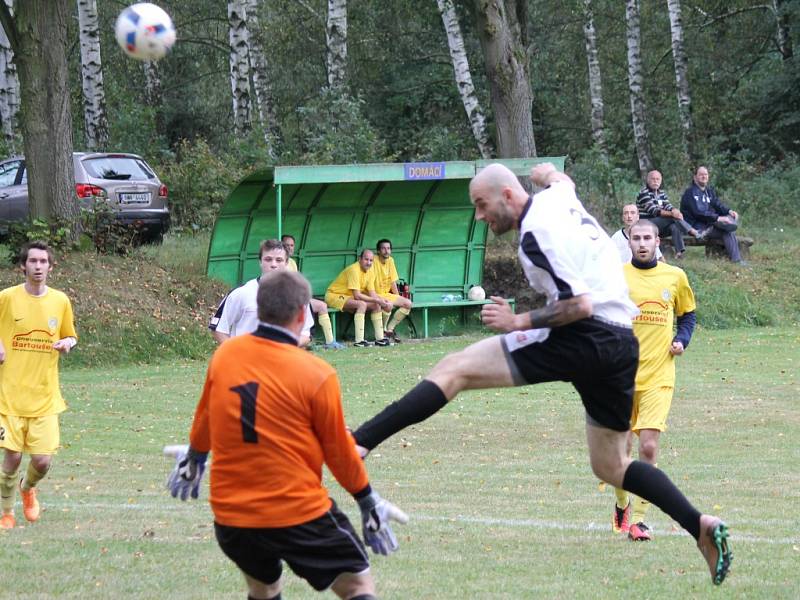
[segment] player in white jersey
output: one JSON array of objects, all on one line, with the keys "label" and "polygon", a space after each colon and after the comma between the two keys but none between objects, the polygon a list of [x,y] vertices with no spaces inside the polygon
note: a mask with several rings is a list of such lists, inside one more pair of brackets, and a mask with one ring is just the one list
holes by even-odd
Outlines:
[{"label": "player in white jersey", "polygon": [[470,196],[478,220],[484,220],[496,235],[518,228],[520,234],[519,257],[532,288],[548,296],[546,307],[515,315],[507,301],[495,296],[482,310],[483,323],[504,334],[484,339],[442,359],[419,385],[357,429],[353,435],[363,454],[403,428],[430,417],[462,390],[517,386],[549,381],[569,381],[578,391],[586,411],[586,433],[592,470],[600,479],[646,499],[658,506],[692,534],[709,566],[713,582],[719,585],[727,573],[731,557],[727,543],[727,528],[718,518],[698,512],[663,472],[651,465],[630,459],[626,451],[639,349],[631,327],[631,319],[638,311],[629,298],[619,256],[611,240],[576,197],[573,182],[549,163],[535,166],[531,176],[534,185],[546,189],[530,197],[510,169],[494,163],[480,172],[470,183]]},{"label": "player in white jersey", "polygon": [[[230,292],[220,304],[209,325],[213,337],[220,343],[230,337],[254,332],[259,326],[256,300],[260,277],[249,280]],[[288,251],[282,242],[278,240],[265,240],[260,244],[259,261],[262,275],[275,270],[286,269],[289,256]],[[306,306],[306,318],[300,338],[300,346],[306,346],[310,341],[310,331],[313,324],[313,318],[310,308]]]}]

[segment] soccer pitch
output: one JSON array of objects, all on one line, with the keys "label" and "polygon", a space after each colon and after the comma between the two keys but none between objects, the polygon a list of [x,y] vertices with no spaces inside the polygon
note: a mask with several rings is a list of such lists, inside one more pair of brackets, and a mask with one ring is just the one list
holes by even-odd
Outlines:
[{"label": "soccer pitch", "polygon": [[[655,540],[637,545],[610,533],[613,491],[598,484],[588,465],[581,403],[568,384],[464,393],[434,417],[388,440],[366,460],[375,489],[410,513],[411,523],[394,528],[402,545],[397,555],[373,558],[373,570],[381,598],[723,598],[797,598],[800,593],[800,422],[798,376],[800,369],[800,328],[720,331],[698,330],[687,354],[678,359],[678,386],[658,463],[700,509],[720,515],[732,529],[733,570],[720,588],[715,588],[693,540],[653,506],[648,514]],[[206,368],[203,362],[103,370],[65,370],[61,380],[71,409],[62,417],[62,449],[39,494],[45,512],[37,524],[0,532],[0,598],[94,597],[167,598],[245,598],[241,576],[216,546],[205,486],[199,502],[182,503],[169,497],[162,485],[172,461],[160,455],[163,445],[185,441]],[[450,338],[385,348],[355,349],[321,354],[339,370],[348,422],[355,426],[412,387],[440,357],[475,338]],[[331,597],[318,595],[286,569],[285,599]],[[360,530],[356,504],[328,477],[332,494]],[[17,523],[26,525],[18,502]]]}]

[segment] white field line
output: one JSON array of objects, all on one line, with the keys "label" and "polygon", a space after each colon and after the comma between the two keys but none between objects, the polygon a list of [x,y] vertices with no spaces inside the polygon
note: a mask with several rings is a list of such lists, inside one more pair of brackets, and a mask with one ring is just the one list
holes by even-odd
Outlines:
[{"label": "white field line", "polygon": [[[550,520],[473,517],[461,515],[447,516],[410,513],[410,521],[448,522],[462,524],[472,524],[484,526],[502,526],[515,528],[602,533],[610,534],[610,524],[590,522],[585,524]],[[43,505],[54,511],[93,511],[99,509],[127,511],[147,511],[158,513],[179,511],[184,512],[195,512],[197,503],[185,503],[166,497],[163,503],[83,503],[65,502],[57,500],[43,501]],[[800,545],[800,537],[766,537],[740,534],[736,532],[734,521],[731,538],[733,543],[742,542],[761,544],[785,544]],[[673,531],[655,529],[654,533],[659,536],[689,536],[686,532],[681,530]],[[207,509],[208,505],[203,501],[202,508]]]}]

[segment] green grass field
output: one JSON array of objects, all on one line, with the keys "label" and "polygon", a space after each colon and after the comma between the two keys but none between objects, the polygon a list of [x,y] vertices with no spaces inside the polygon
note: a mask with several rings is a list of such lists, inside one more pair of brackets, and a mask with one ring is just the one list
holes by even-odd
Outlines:
[{"label": "green grass field", "polygon": [[[700,328],[687,354],[679,360],[679,383],[659,463],[701,509],[721,515],[732,527],[733,570],[721,588],[715,589],[693,540],[654,507],[649,514],[656,538],[648,544],[633,544],[610,533],[611,489],[602,490],[588,468],[580,400],[565,383],[464,394],[431,419],[390,439],[366,460],[375,488],[407,510],[413,521],[397,530],[402,546],[397,555],[372,562],[382,598],[771,598],[797,598],[800,593],[800,461],[798,395],[800,328],[715,331]],[[245,598],[245,587],[236,569],[215,546],[206,489],[200,502],[184,503],[171,499],[161,487],[172,462],[160,455],[163,444],[184,442],[204,375],[204,361],[105,369],[66,369],[62,383],[71,408],[62,418],[62,449],[39,494],[45,511],[39,523],[0,533],[0,598]],[[378,349],[324,353],[340,372],[348,421],[355,426],[409,389],[441,356],[468,343],[472,338],[451,338]],[[289,572],[284,598],[320,598]],[[352,519],[358,519],[354,502],[333,483],[331,492]],[[376,371],[386,373],[374,384]],[[19,504],[16,518],[24,524]]]}]

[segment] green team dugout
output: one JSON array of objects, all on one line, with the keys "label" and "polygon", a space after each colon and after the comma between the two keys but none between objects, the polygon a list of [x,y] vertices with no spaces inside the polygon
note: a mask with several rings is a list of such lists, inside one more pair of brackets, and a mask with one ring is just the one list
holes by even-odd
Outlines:
[{"label": "green team dugout", "polygon": [[[259,275],[258,253],[260,241],[287,233],[295,236],[298,268],[310,280],[314,295],[322,298],[328,285],[344,267],[354,262],[363,248],[374,249],[377,239],[390,238],[399,276],[409,284],[414,310],[411,316],[422,316],[422,336],[428,337],[432,325],[439,334],[460,323],[465,324],[470,307],[473,313],[484,301],[467,301],[469,287],[481,283],[487,233],[486,223],[476,221],[468,193],[469,180],[487,164],[500,161],[519,176],[526,177],[535,163],[551,162],[563,171],[564,157],[424,163],[391,163],[315,166],[288,166],[259,170],[240,181],[223,204],[212,232],[206,274],[234,286]],[[461,295],[462,301],[442,302],[443,294]],[[413,317],[403,323],[416,330]],[[430,308],[437,308],[432,320],[428,319]],[[335,329],[335,313],[331,312]]]}]

